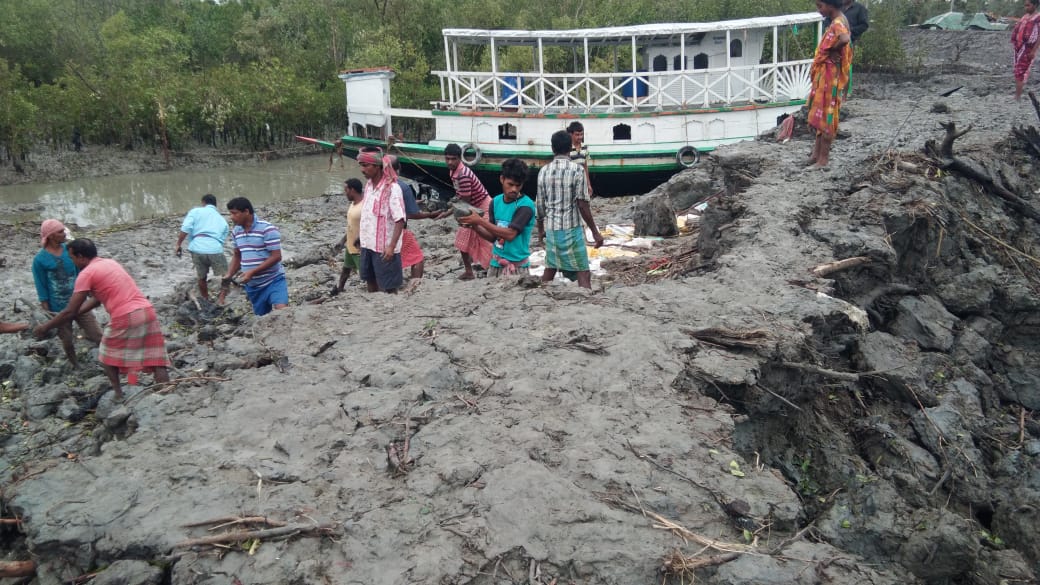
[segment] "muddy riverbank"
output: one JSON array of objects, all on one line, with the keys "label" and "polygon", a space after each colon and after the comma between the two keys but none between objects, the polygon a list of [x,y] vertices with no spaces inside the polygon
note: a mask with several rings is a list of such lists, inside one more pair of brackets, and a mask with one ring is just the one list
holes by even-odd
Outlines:
[{"label": "muddy riverbank", "polygon": [[[1037,208],[1036,155],[1011,134],[1012,126],[1039,124],[1030,104],[1010,101],[1011,77],[959,53],[958,64],[915,78],[860,75],[829,170],[811,171],[797,166],[812,145],[804,134],[785,145],[766,140],[727,147],[661,190],[684,204],[720,191],[694,230],[637,259],[618,260],[590,294],[568,283],[538,287],[519,279],[460,281],[449,222],[412,222],[428,258],[428,277],[406,295],[367,295],[356,288],[328,297],[337,269],[331,246],[342,234],[343,217],[328,214],[329,205],[346,206],[338,193],[257,210],[284,231],[291,308],[257,320],[237,290],[224,310],[192,302],[190,268],[152,241],[173,241],[180,217],[78,235],[95,238],[102,254],[122,261],[158,306],[179,384],[135,389],[125,404],[115,404],[97,365],[70,371],[55,341],[0,338],[2,516],[23,522],[0,527],[5,560],[34,560],[37,584],[66,582],[97,571],[97,583],[558,583],[681,583],[997,584],[1034,582],[1040,560],[1037,514],[1040,509],[1040,343],[1040,234],[1037,222],[923,149],[927,140],[943,141],[942,122],[973,130],[955,141],[952,153]],[[0,226],[5,248],[2,319],[25,317],[11,298],[33,299],[27,266],[36,246],[35,225]],[[631,199],[595,200],[594,211],[601,223],[627,221]],[[216,545],[188,542],[233,529],[252,530]]]}]

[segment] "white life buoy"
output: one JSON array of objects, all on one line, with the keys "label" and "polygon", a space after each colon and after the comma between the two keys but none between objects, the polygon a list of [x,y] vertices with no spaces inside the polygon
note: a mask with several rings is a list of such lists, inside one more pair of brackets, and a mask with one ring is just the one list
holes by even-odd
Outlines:
[{"label": "white life buoy", "polygon": [[[462,147],[461,162],[465,164],[466,166],[471,167],[479,163],[482,157],[482,152],[478,146],[472,143],[468,143]],[[473,155],[472,158],[467,158],[467,153],[472,151]]]},{"label": "white life buoy", "polygon": [[685,168],[690,168],[696,165],[699,161],[699,152],[693,147],[688,145],[680,148],[676,154],[676,160],[679,165]]}]

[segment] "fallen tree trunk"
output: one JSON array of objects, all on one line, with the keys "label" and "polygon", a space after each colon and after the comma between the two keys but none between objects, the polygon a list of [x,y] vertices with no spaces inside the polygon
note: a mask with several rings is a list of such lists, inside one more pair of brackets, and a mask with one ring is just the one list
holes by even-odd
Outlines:
[{"label": "fallen tree trunk", "polygon": [[31,560],[27,561],[0,561],[0,578],[27,577],[35,575],[36,569],[35,562]]},{"label": "fallen tree trunk", "polygon": [[942,169],[956,172],[980,184],[990,192],[1004,199],[1014,210],[1040,223],[1040,213],[1028,203],[999,183],[987,174],[978,170],[966,162],[956,157],[953,153],[953,145],[956,139],[971,131],[971,125],[965,130],[957,132],[955,122],[941,123],[946,133],[938,152],[935,152],[934,141],[930,141],[925,145],[932,153],[942,158],[940,165]]}]

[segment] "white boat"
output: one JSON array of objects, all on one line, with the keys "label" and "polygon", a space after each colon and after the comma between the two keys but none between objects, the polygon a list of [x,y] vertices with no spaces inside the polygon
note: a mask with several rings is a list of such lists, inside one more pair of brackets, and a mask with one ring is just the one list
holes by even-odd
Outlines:
[{"label": "white boat", "polygon": [[[507,30],[443,29],[445,69],[431,72],[439,78],[441,95],[428,109],[395,108],[390,104],[393,71],[386,69],[348,70],[339,76],[345,83],[349,131],[341,138],[349,154],[369,145],[388,147],[400,156],[407,174],[448,184],[442,149],[449,143],[464,145],[463,162],[475,170],[486,184],[496,190],[501,161],[516,156],[532,164],[532,173],[552,158],[549,136],[576,120],[583,124],[594,191],[599,194],[644,193],[721,144],[751,139],[776,126],[779,119],[802,108],[810,89],[809,71],[822,20],[818,12],[705,23],[656,24],[576,30]],[[428,140],[407,139],[424,128]],[[332,149],[332,142],[302,138]]]}]

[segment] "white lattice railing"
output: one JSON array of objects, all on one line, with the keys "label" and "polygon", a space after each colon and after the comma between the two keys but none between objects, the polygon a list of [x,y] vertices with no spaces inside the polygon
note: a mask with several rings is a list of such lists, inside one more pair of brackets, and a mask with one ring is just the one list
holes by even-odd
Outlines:
[{"label": "white lattice railing", "polygon": [[433,107],[450,110],[507,110],[530,113],[546,113],[562,111],[606,112],[648,109],[666,110],[724,106],[763,102],[779,102],[806,98],[810,88],[809,72],[811,59],[791,62],[676,72],[639,72],[634,82],[632,73],[555,74],[551,73],[495,74],[484,72],[457,72],[435,71],[441,82],[442,98]]}]

